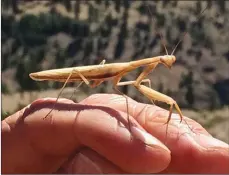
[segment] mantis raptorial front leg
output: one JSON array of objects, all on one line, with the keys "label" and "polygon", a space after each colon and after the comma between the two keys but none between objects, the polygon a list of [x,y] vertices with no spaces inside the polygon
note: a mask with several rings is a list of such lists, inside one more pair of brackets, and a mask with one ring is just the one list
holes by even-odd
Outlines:
[{"label": "mantis raptorial front leg", "polygon": [[[121,82],[116,85],[118,86],[132,85],[136,84],[136,81],[124,81],[126,82]],[[140,83],[148,83],[148,87],[151,88],[151,80],[149,79],[143,79],[143,81],[142,79]],[[149,100],[151,101],[153,105],[155,105],[154,101],[151,99]]]},{"label": "mantis raptorial front leg", "polygon": [[180,115],[181,121],[182,122],[183,115],[182,114],[180,109],[175,100],[174,100],[170,97],[163,94],[159,92],[147,87],[143,85],[140,85],[141,81],[158,65],[158,63],[155,63],[148,65],[144,71],[139,75],[134,84],[134,85],[142,94],[146,96],[153,102],[153,100],[164,102],[170,105],[170,110],[168,119],[166,123],[164,124],[169,124],[167,123],[171,120],[171,116],[173,107],[174,105],[177,110],[179,115]]},{"label": "mantis raptorial front leg", "polygon": [[139,86],[144,78],[151,72],[153,71],[158,64],[158,62],[150,64],[149,64],[137,78],[134,84],[134,86]]},{"label": "mantis raptorial front leg", "polygon": [[[135,88],[136,87],[139,86],[145,77],[149,75],[148,74],[154,70],[158,64],[159,63],[151,63],[153,64],[149,64],[137,78],[135,82],[134,83]],[[154,105],[155,105],[154,100],[155,99],[150,99],[151,103]],[[151,88],[151,83],[149,87]]]},{"label": "mantis raptorial front leg", "polygon": [[[177,110],[182,122],[183,115],[182,114],[180,109],[175,100],[174,100],[170,97],[152,89],[143,85],[140,84],[143,82],[148,82],[151,80],[145,79],[143,81],[142,79],[139,85],[135,85],[137,84],[137,81],[130,81],[118,83],[117,85],[121,86],[123,85],[127,85],[134,84],[135,86],[138,90],[139,91],[150,100],[155,100],[159,101],[164,102],[170,105],[170,107],[168,119],[166,123],[168,127],[168,124],[171,119],[172,112],[174,105],[176,109]],[[167,132],[167,127],[166,129],[166,134]]]},{"label": "mantis raptorial front leg", "polygon": [[[170,105],[170,107],[168,119],[166,123],[168,128],[168,124],[171,119],[172,112],[174,105],[180,117],[180,122],[182,122],[183,118],[183,116],[179,107],[175,100],[174,100],[170,97],[152,89],[147,87],[143,85],[141,85],[141,83],[146,76],[159,64],[157,63],[153,63],[149,65],[148,65],[138,77],[139,78],[135,79],[137,80],[132,82],[137,89],[144,95],[154,104],[153,100],[164,102]],[[167,127],[166,129],[166,134],[167,132]]]},{"label": "mantis raptorial front leg", "polygon": [[[139,76],[136,81],[132,81],[120,82],[121,78],[127,73],[125,72],[124,72],[120,74],[114,79],[113,84],[114,84],[113,89],[120,94],[124,96],[123,97],[126,99],[127,111],[127,116],[129,127],[130,133],[131,131],[130,120],[129,115],[128,98],[125,94],[118,90],[117,86],[121,86],[134,84],[134,86],[138,86],[143,82],[148,82],[149,84],[150,89],[151,87],[151,81],[148,79],[144,79],[144,77],[145,77],[157,66],[158,62],[154,63],[153,63],[146,67],[146,68]],[[154,104],[152,100],[150,101]]]},{"label": "mantis raptorial front leg", "polygon": [[[119,76],[115,77],[115,78],[113,82],[113,88],[116,92],[124,97],[126,101],[127,116],[128,124],[130,126],[128,126],[131,133],[131,124],[129,116],[129,110],[128,101],[128,97],[117,88],[118,86],[122,86],[134,84],[136,82],[134,81],[130,81],[120,82],[121,78],[127,73],[125,72],[121,73]],[[147,82],[151,88],[151,81],[148,79],[143,79],[145,80],[141,80],[140,84],[142,82]]]},{"label": "mantis raptorial front leg", "polygon": [[[154,63],[152,63],[147,66],[146,67],[143,71],[137,78],[135,81],[120,82],[119,84],[120,78],[119,81],[117,83],[118,86],[128,85],[132,84],[136,87],[138,87],[142,82],[146,82],[148,81],[150,89],[151,87],[151,81],[148,79],[144,79],[149,73],[155,69],[155,67],[160,63],[156,62]],[[153,99],[150,99],[150,100],[155,106]]]},{"label": "mantis raptorial front leg", "polygon": [[157,91],[147,87],[143,85],[139,85],[137,88],[141,93],[150,99],[155,99],[153,100],[164,102],[170,105],[169,116],[167,122],[164,124],[168,124],[168,123],[171,119],[171,118],[173,107],[175,107],[180,117],[182,123],[183,116],[181,111],[175,100],[174,100],[170,97]]},{"label": "mantis raptorial front leg", "polygon": [[188,126],[191,131],[192,131],[192,127],[191,129],[187,122],[183,118],[182,112],[181,111],[178,105],[175,100],[174,100],[170,97],[166,95],[154,90],[143,85],[140,85],[136,87],[143,95],[150,99],[153,99],[159,101],[164,102],[170,105],[169,116],[167,122],[165,124],[167,125],[166,130],[166,134],[168,129],[168,124],[171,119],[171,118],[173,107],[175,107],[181,120],[180,119],[180,124],[183,121],[185,121],[185,122]]}]

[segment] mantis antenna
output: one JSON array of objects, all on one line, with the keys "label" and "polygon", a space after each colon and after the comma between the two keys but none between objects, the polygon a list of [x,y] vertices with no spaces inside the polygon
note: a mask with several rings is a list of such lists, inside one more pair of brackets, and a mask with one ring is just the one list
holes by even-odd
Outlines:
[{"label": "mantis antenna", "polygon": [[[160,36],[160,40],[161,39],[163,45],[167,55],[168,55],[168,52],[166,48],[165,41],[163,39],[161,32],[158,32],[156,29],[156,34],[157,32]],[[148,10],[154,21],[154,22],[156,26],[156,20],[153,16],[153,14],[152,14],[150,9],[148,5],[146,5]]]},{"label": "mantis antenna", "polygon": [[[184,38],[188,32],[186,31],[181,38],[177,44],[174,48],[171,54],[172,55],[173,55],[176,49],[181,42]],[[204,12],[208,7],[208,4],[200,14],[198,18],[197,17],[197,22],[199,20]]]}]

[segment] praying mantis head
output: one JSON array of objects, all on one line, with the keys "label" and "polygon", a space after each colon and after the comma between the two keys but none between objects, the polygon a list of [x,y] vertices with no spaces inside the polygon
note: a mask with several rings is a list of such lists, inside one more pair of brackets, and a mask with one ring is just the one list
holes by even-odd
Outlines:
[{"label": "praying mantis head", "polygon": [[166,66],[166,67],[171,68],[173,64],[176,60],[176,57],[173,55],[165,55],[160,58],[160,62]]}]

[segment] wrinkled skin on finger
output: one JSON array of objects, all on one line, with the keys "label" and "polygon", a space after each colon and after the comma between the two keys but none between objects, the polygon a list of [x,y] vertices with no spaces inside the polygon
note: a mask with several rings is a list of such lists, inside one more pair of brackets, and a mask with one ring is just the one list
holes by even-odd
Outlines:
[{"label": "wrinkled skin on finger", "polygon": [[[135,118],[139,124],[151,134],[157,138],[161,141],[170,149],[172,158],[169,166],[161,173],[229,173],[229,145],[221,141],[214,138],[198,123],[191,119],[184,117],[185,122],[180,123],[180,119],[178,115],[174,114],[172,116],[172,120],[169,122],[167,134],[166,131],[166,126],[165,124],[168,118],[168,111],[160,108],[156,106],[139,103],[129,98],[128,100],[129,114]],[[111,106],[126,113],[127,110],[126,107],[126,101],[124,97],[115,95],[100,94],[96,94],[89,97],[81,102],[83,104],[85,103],[89,104]]]}]

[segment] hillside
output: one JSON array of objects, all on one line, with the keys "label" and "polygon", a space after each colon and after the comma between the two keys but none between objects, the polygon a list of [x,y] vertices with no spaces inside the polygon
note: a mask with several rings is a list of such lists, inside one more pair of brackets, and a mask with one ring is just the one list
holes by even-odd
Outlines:
[{"label": "hillside", "polygon": [[[44,82],[36,82],[30,79],[29,73],[48,69],[99,64],[105,58],[107,63],[124,62],[166,54],[158,31],[163,35],[169,54],[187,30],[187,34],[177,48],[174,54],[178,59],[170,71],[161,64],[147,77],[152,81],[153,88],[174,98],[181,107],[190,110],[225,110],[229,104],[229,50],[228,46],[229,38],[229,2],[225,1],[147,1],[124,1],[120,0],[112,1],[40,1],[10,1],[2,0],[2,7],[2,82],[2,89],[3,111],[14,111],[18,105],[16,104],[9,108],[10,100],[18,101],[11,97],[19,93],[35,91],[45,91],[52,88],[57,89],[61,87],[62,83]],[[98,92],[112,93],[112,83],[108,82],[93,90],[85,86],[80,87],[80,92],[87,95]],[[142,102],[150,102],[131,86],[119,88],[132,98]],[[124,81],[135,79],[143,69],[139,69],[125,76]],[[200,12],[208,5],[206,10],[200,17]],[[226,111],[226,121],[229,121],[229,115]],[[70,82],[69,87],[75,86]]]}]

